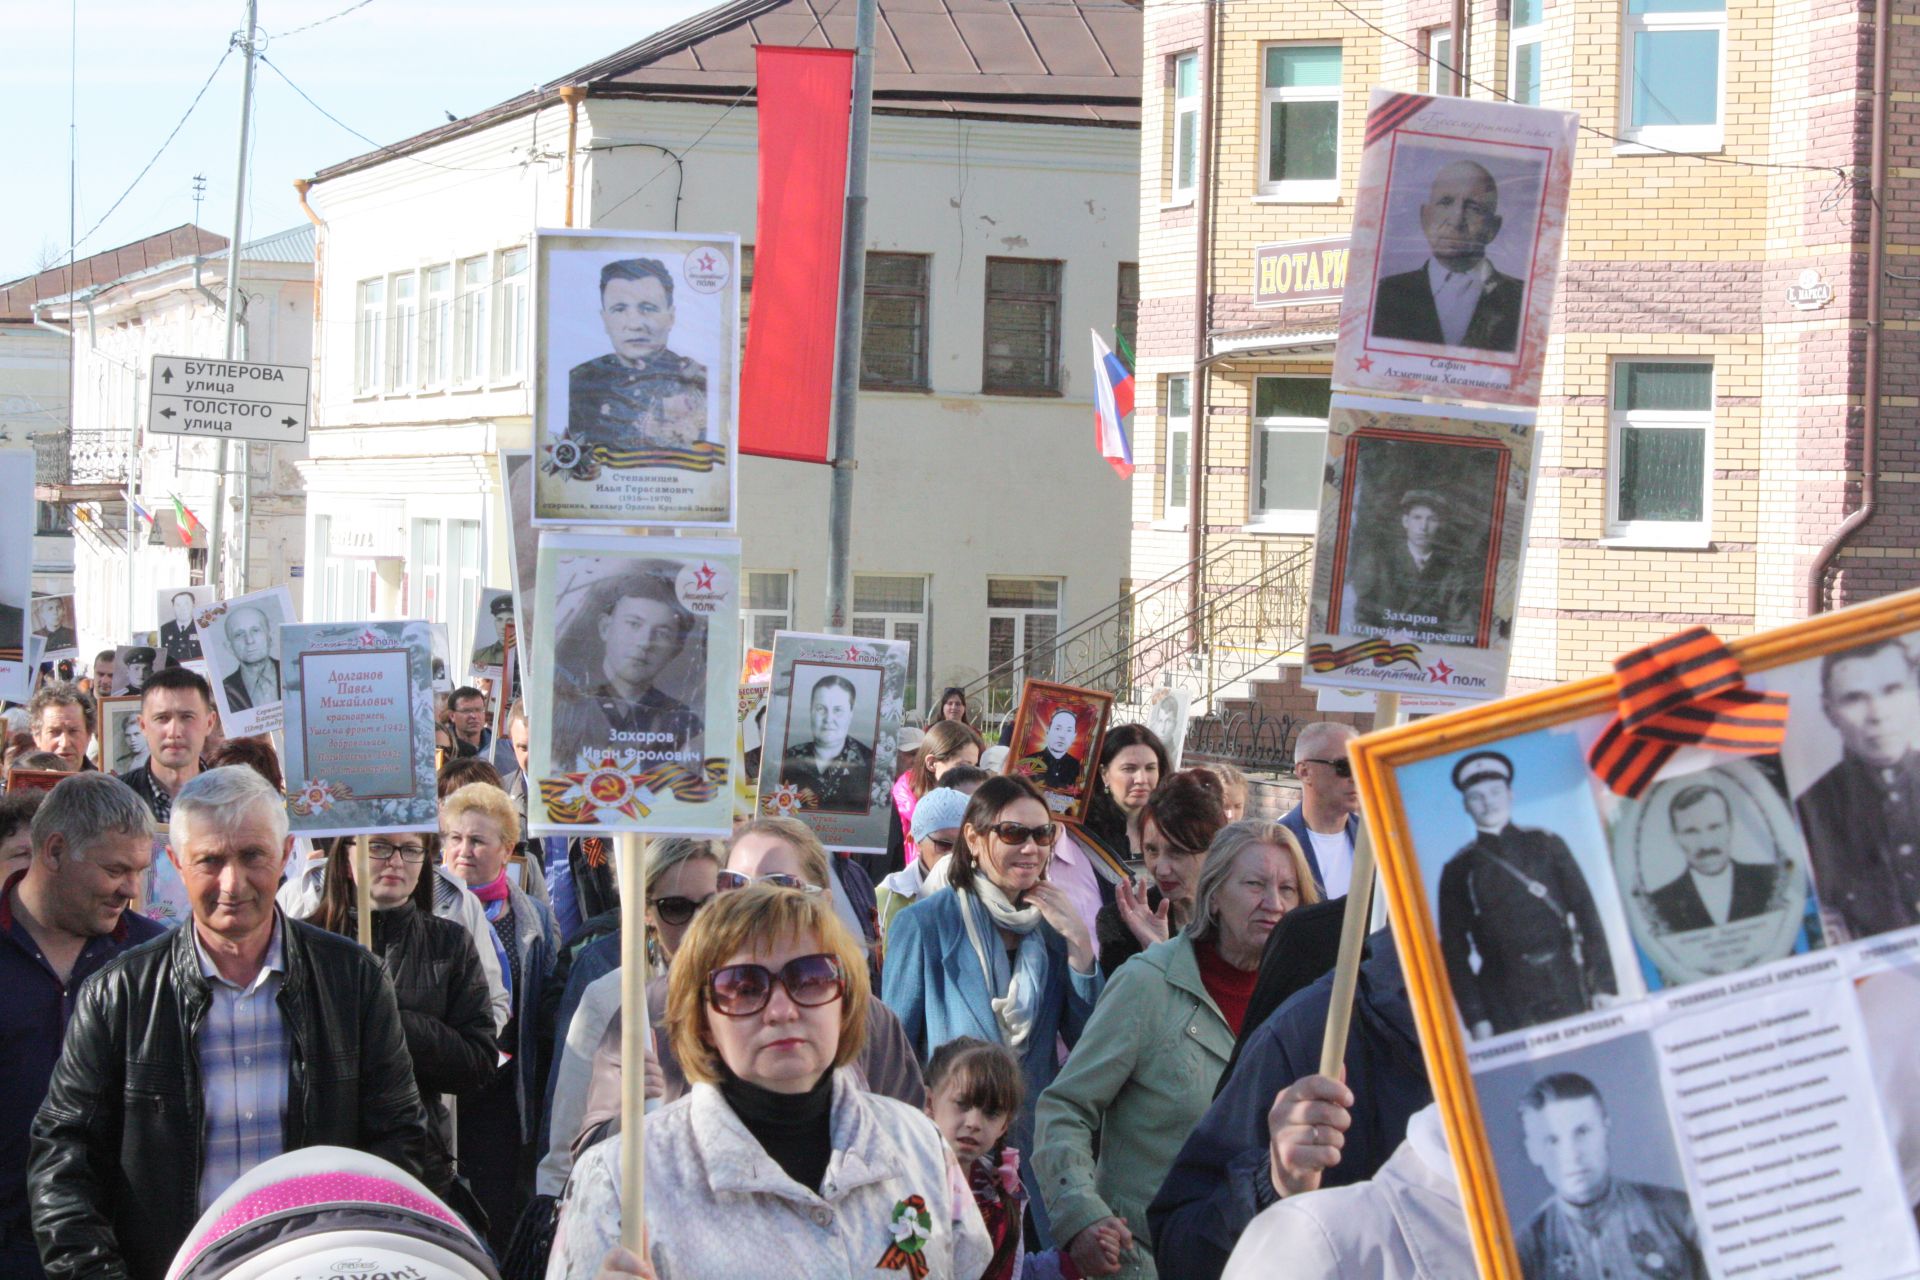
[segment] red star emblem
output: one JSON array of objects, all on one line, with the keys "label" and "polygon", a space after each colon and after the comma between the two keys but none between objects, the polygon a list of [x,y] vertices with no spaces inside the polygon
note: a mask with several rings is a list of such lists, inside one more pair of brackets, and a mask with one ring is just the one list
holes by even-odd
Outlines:
[{"label": "red star emblem", "polygon": [[1356,370],[1362,372],[1370,372],[1372,368],[1373,362],[1370,357],[1363,356],[1356,359]]},{"label": "red star emblem", "polygon": [[694,574],[696,589],[703,591],[709,591],[713,589],[715,583],[716,573],[705,561]]},{"label": "red star emblem", "polygon": [[703,251],[699,257],[698,262],[699,268],[703,271],[709,271],[713,269],[714,262],[711,253]]},{"label": "red star emblem", "polygon": [[1454,671],[1443,660],[1428,669],[1431,682],[1446,684]]}]

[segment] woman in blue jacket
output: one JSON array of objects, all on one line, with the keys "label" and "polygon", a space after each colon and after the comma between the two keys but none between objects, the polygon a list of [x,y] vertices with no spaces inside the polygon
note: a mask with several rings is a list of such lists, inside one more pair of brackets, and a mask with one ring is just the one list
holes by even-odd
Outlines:
[{"label": "woman in blue jacket", "polygon": [[[1100,992],[1101,980],[1087,928],[1063,890],[1046,880],[1046,869],[1060,830],[1035,787],[1023,778],[1003,775],[986,781],[974,794],[962,820],[960,837],[949,860],[948,887],[900,912],[889,927],[882,1000],[897,1014],[922,1059],[948,1040],[971,1035],[1006,1045],[1022,1063],[1028,1100],[1007,1139],[1011,1146],[1031,1148],[1033,1102],[1058,1073],[1060,1040],[1070,1047],[1077,1041]],[[1042,1247],[1052,1244],[1030,1161],[1022,1169]]]}]

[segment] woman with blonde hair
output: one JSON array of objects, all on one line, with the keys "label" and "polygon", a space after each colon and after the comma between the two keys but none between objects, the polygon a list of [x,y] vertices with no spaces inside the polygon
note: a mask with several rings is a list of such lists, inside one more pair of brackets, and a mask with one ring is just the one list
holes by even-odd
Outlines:
[{"label": "woman with blonde hair", "polygon": [[919,1110],[858,1088],[846,1071],[866,1038],[869,990],[860,949],[820,895],[766,883],[724,893],[692,922],[670,975],[667,1032],[692,1085],[689,1094],[648,1117],[646,1127],[648,1258],[619,1248],[622,1160],[618,1138],[604,1141],[582,1155],[559,1226],[547,1280],[618,1280],[758,1273],[807,1280],[845,1280],[853,1268],[896,1270],[933,1280],[972,1280],[990,1261],[991,1246],[977,1207],[936,1125]]}]

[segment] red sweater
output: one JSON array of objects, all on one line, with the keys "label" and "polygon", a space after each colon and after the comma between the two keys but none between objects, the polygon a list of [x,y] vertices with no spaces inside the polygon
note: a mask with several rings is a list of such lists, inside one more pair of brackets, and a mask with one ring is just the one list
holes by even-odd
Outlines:
[{"label": "red sweater", "polygon": [[1257,970],[1241,970],[1227,963],[1211,943],[1200,942],[1193,945],[1204,988],[1220,1010],[1234,1034],[1238,1035],[1259,975]]}]

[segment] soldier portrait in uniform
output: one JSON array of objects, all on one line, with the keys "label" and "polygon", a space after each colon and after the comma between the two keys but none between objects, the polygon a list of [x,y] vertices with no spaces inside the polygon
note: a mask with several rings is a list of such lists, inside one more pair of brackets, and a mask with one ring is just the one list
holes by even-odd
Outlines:
[{"label": "soldier portrait in uniform", "polygon": [[157,654],[155,647],[143,645],[116,646],[112,693],[117,696],[141,693],[156,666]]},{"label": "soldier portrait in uniform", "polygon": [[1083,816],[1092,794],[1088,785],[1100,751],[1110,713],[1111,695],[1094,690],[1030,680],[1024,685],[1003,772],[1027,777],[1040,789],[1050,811],[1076,820]]},{"label": "soldier portrait in uniform", "polygon": [[1611,948],[1592,888],[1566,840],[1553,831],[1514,823],[1515,789],[1528,783],[1510,755],[1482,749],[1463,756],[1451,769],[1450,780],[1473,827],[1473,836],[1442,866],[1437,897],[1439,938],[1447,973],[1464,1026],[1474,1039],[1523,1029],[1597,1009],[1620,994]]},{"label": "soldier portrait in uniform", "polygon": [[601,567],[616,570],[579,587],[560,606],[554,664],[552,760],[556,768],[575,769],[609,756],[624,756],[645,765],[671,762],[697,765],[706,758],[703,708],[707,621],[688,610],[676,586],[683,564],[665,560],[612,561],[561,556],[555,564],[563,578]]},{"label": "soldier portrait in uniform", "polygon": [[70,595],[35,597],[32,603],[32,634],[39,636],[44,640],[43,658],[54,659],[77,654],[77,633],[74,614],[74,597]]},{"label": "soldier portrait in uniform", "polygon": [[536,660],[528,657],[530,639],[534,629],[533,619],[538,541],[538,531],[533,522],[533,491],[535,475],[532,452],[524,449],[502,449],[499,454],[507,525],[510,535],[507,543],[512,579],[516,626],[516,644],[524,664],[533,665]]},{"label": "soldier portrait in uniform", "polygon": [[195,615],[213,601],[213,590],[211,586],[169,588],[159,593],[158,608],[162,620],[159,630],[159,645],[163,665],[170,666],[203,659],[202,647],[194,623]]},{"label": "soldier portrait in uniform", "polygon": [[[1920,923],[1920,681],[1912,651],[1902,638],[1889,638],[1805,662],[1791,693],[1788,777],[1799,786],[1795,800],[1811,861],[1814,883],[1829,927],[1845,939],[1858,939]],[[1806,687],[1817,673],[1817,692]]]},{"label": "soldier portrait in uniform", "polygon": [[532,516],[540,524],[719,525],[731,523],[736,372],[739,343],[737,244],[732,238],[598,232],[541,232],[536,407]]},{"label": "soldier portrait in uniform", "polygon": [[123,773],[146,762],[149,750],[140,718],[141,700],[138,695],[104,697],[98,700],[98,731],[96,739],[96,766],[105,771],[116,774]]},{"label": "soldier portrait in uniform", "polygon": [[470,669],[473,675],[491,675],[504,670],[507,649],[515,643],[514,594],[509,590],[483,589],[474,630]]},{"label": "soldier portrait in uniform", "polygon": [[799,663],[793,667],[793,695],[788,704],[788,720],[778,782],[799,791],[802,808],[863,813],[871,807],[874,778],[874,743],[879,731],[879,672],[866,668]]}]

